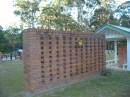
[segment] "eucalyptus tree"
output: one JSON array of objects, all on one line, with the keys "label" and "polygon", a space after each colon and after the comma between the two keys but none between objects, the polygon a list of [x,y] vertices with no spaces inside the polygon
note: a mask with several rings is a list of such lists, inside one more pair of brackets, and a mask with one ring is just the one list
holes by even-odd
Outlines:
[{"label": "eucalyptus tree", "polygon": [[24,24],[28,27],[35,27],[35,26],[37,22],[37,18],[39,17],[37,17],[39,10],[39,5],[41,1],[39,0],[15,0],[15,4],[16,10],[13,12],[18,16],[19,16],[23,24]]},{"label": "eucalyptus tree", "polygon": [[15,26],[11,26],[5,29],[2,29],[2,26],[0,26],[0,52],[5,53],[10,53],[15,52],[17,48],[22,48],[22,34],[20,28]]},{"label": "eucalyptus tree", "polygon": [[4,32],[2,26],[0,26],[0,52],[4,52],[5,44],[3,44],[7,41],[6,40],[4,36]]},{"label": "eucalyptus tree", "polygon": [[101,6],[98,6],[97,10],[96,8],[93,15],[90,20],[90,25],[89,25],[92,31],[93,30],[94,31],[99,27],[107,23],[117,23],[115,21],[117,20],[113,18],[115,17],[112,15],[115,13],[113,13],[115,9],[116,11],[115,0],[100,0],[102,1],[100,5]]},{"label": "eucalyptus tree", "polygon": [[130,16],[130,1],[127,1],[119,5],[116,11],[117,12],[121,13],[121,15],[126,15]]},{"label": "eucalyptus tree", "polygon": [[120,22],[121,26],[127,27],[130,28],[130,17],[127,15],[123,14],[122,16],[121,14]]},{"label": "eucalyptus tree", "polygon": [[[77,15],[77,19],[74,19],[80,24],[86,26],[89,24],[88,22],[91,17],[92,16],[94,11],[97,7],[98,6],[99,6],[101,2],[99,1],[101,0],[62,0],[64,1],[57,0],[53,0],[55,1],[59,1],[61,2],[57,3],[52,2],[55,4],[59,4],[57,5],[63,6],[63,10],[64,8],[68,8],[64,11],[67,13],[73,17],[73,16]],[[72,14],[71,15],[72,11],[77,11],[78,14]]]},{"label": "eucalyptus tree", "polygon": [[[83,30],[89,29],[88,26],[89,28],[91,18],[94,14],[94,13],[97,8],[102,8],[100,7],[105,6],[109,3],[105,3],[111,0],[30,0],[16,0],[16,5],[15,3],[16,8],[15,13],[16,15],[20,16],[21,19],[23,23],[27,25],[28,27],[32,27],[36,26],[41,27],[41,26],[47,28],[63,30],[72,30],[76,29],[78,30],[84,28]],[[73,10],[74,11],[78,14],[73,13],[72,15]],[[77,19],[74,18],[75,15]],[[104,1],[103,3],[101,2]],[[77,27],[74,27],[75,26]]]},{"label": "eucalyptus tree", "polygon": [[102,7],[100,8],[95,10],[94,14],[90,21],[90,27],[93,29],[91,30],[96,30],[96,29],[104,24],[109,22],[109,11]]},{"label": "eucalyptus tree", "polygon": [[64,13],[62,9],[60,8],[59,10],[56,5],[54,8],[54,6],[52,7],[43,7],[43,8],[40,18],[40,25],[41,25],[45,28],[50,29],[50,28],[55,30],[70,31],[85,31],[84,27],[77,22],[69,15]]},{"label": "eucalyptus tree", "polygon": [[16,0],[15,3],[16,11],[15,9],[15,14],[20,17],[22,22],[28,26],[26,27],[42,27],[40,26],[47,28],[63,30],[68,30],[73,29],[74,31],[74,28],[78,30],[80,30],[77,28],[82,28],[81,24],[80,26],[76,21],[74,21],[72,17],[68,15],[65,11],[65,9],[63,13],[63,11],[64,7],[69,5],[69,7],[72,3],[72,0],[52,0],[48,1],[36,0]]},{"label": "eucalyptus tree", "polygon": [[96,8],[101,4],[100,0],[77,0],[78,2],[77,1],[78,11],[78,20],[79,22],[87,27],[88,27],[88,26],[90,23],[90,19],[93,15]]},{"label": "eucalyptus tree", "polygon": [[115,13],[119,14],[120,18],[119,16],[120,25],[127,27],[130,27],[130,1],[127,1],[118,6],[117,11],[116,9]]},{"label": "eucalyptus tree", "polygon": [[5,38],[7,42],[5,42],[3,43],[7,46],[5,46],[6,53],[10,52],[14,52],[17,48],[22,48],[22,34],[20,28],[18,27],[9,26],[5,31],[4,29],[4,38]]}]

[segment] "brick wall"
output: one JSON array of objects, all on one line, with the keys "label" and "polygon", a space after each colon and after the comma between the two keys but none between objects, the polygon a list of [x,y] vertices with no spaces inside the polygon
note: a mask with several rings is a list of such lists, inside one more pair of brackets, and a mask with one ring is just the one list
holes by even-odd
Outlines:
[{"label": "brick wall", "polygon": [[24,31],[23,36],[23,43],[24,53],[23,55],[25,67],[26,87],[28,91],[44,90],[42,91],[52,88],[65,84],[74,83],[87,78],[89,76],[98,72],[102,70],[105,64],[105,43],[106,43],[104,35],[74,32],[58,32],[50,30],[38,29],[28,29]]}]

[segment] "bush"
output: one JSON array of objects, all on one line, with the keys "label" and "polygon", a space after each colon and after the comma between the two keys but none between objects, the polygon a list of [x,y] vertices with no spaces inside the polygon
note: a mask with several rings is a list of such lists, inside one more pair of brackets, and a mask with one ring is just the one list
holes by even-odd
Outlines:
[{"label": "bush", "polygon": [[111,69],[105,69],[101,71],[101,75],[104,76],[108,76],[112,75],[112,73]]}]

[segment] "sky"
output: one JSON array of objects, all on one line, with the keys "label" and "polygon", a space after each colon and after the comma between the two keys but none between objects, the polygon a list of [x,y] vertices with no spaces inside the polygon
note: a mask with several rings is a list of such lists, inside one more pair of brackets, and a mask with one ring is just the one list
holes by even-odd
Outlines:
[{"label": "sky", "polygon": [[7,27],[7,26],[16,24],[17,21],[18,23],[18,17],[15,16],[13,12],[14,10],[13,4],[13,0],[0,0],[0,25],[3,27]]},{"label": "sky", "polygon": [[[13,0],[0,0],[0,25],[5,28],[12,25],[17,25],[19,22],[19,18],[15,16],[13,12],[14,12]],[[120,4],[126,1],[129,1],[127,0],[116,0],[117,4]]]}]

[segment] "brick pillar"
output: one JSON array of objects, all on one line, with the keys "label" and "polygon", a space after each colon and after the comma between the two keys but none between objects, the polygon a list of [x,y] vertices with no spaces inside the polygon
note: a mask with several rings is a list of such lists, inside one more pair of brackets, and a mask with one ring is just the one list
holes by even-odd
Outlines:
[{"label": "brick pillar", "polygon": [[23,34],[23,58],[25,66],[25,72],[26,86],[27,90],[32,91],[36,89],[40,88],[41,80],[41,66],[40,55],[41,57],[40,52],[40,41],[39,36],[36,30],[34,29],[27,29],[29,30],[25,30]]}]

